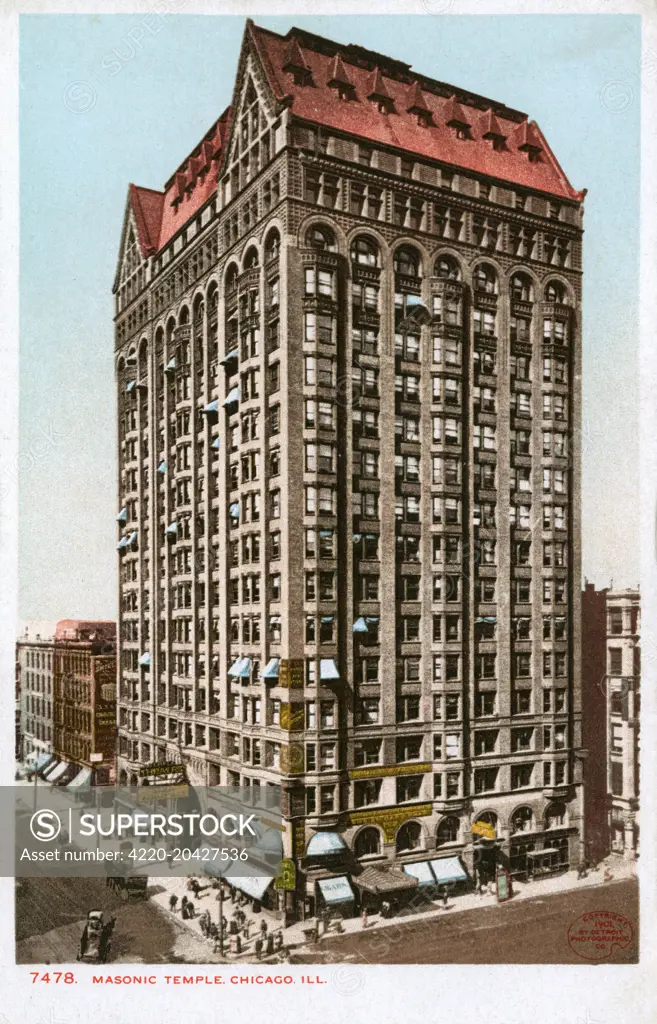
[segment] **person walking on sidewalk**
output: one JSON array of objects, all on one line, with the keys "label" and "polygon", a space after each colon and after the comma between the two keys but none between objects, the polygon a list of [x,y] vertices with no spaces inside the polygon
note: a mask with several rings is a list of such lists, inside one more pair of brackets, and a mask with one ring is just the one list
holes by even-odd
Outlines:
[{"label": "person walking on sidewalk", "polygon": [[368,915],[367,908],[363,906],[362,915],[362,926],[363,930],[366,930],[368,926]]},{"label": "person walking on sidewalk", "polygon": [[172,894],[169,899],[169,908],[172,913],[175,913],[177,908],[178,898],[175,894]]},{"label": "person walking on sidewalk", "polygon": [[266,937],[268,929],[267,923],[265,919],[263,918],[260,923],[260,932],[263,939]]}]

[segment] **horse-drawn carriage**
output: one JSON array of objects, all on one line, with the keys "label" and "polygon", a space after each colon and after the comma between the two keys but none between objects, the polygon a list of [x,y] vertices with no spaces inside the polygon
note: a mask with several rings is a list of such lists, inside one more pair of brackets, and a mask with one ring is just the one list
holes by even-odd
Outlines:
[{"label": "horse-drawn carriage", "polygon": [[82,934],[77,960],[82,962],[103,963],[107,961],[111,947],[111,936],[115,923],[115,917],[108,917],[102,910],[91,910],[88,914],[87,921]]}]

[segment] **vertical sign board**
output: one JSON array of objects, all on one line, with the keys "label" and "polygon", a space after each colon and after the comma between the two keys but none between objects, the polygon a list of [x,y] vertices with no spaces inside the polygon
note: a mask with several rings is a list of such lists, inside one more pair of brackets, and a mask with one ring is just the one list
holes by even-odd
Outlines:
[{"label": "vertical sign board", "polygon": [[496,881],[497,891],[497,897],[498,903],[506,901],[510,898],[511,893],[511,889],[509,872],[504,869],[499,869],[497,875]]}]

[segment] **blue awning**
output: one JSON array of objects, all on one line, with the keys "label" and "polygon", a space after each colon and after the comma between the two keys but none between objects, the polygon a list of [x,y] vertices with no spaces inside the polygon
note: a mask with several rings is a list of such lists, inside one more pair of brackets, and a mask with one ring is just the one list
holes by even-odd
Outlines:
[{"label": "blue awning", "polygon": [[175,355],[167,364],[165,368],[165,372],[171,372],[175,371],[177,364]]},{"label": "blue awning", "polygon": [[129,542],[128,537],[125,537],[117,544],[116,549],[119,550],[125,549],[128,545]]},{"label": "blue awning", "polygon": [[438,883],[443,884],[459,881],[467,881],[468,876],[458,856],[449,857],[434,859],[429,863]]},{"label": "blue awning", "polygon": [[54,760],[54,754],[50,753],[43,753],[39,755],[34,765],[30,766],[30,770],[36,772],[40,771],[48,764]]},{"label": "blue awning", "polygon": [[151,662],[151,656],[150,652],[146,652],[141,655],[139,662],[140,666],[150,666]]},{"label": "blue awning", "polygon": [[129,546],[130,546],[134,545],[137,541],[138,534],[137,531],[133,531],[129,536],[127,541],[128,545]]},{"label": "blue awning", "polygon": [[329,878],[319,879],[318,883],[322,897],[327,904],[337,904],[355,901],[355,896],[347,876],[341,876],[334,878]]},{"label": "blue awning", "polygon": [[363,617],[359,617],[354,623],[352,627],[352,632],[367,632],[368,628],[365,620]]},{"label": "blue awning", "polygon": [[213,442],[211,447],[216,450],[219,450],[221,445],[220,438],[216,438]]},{"label": "blue awning", "polygon": [[419,886],[431,885],[435,885],[435,878],[428,861],[419,862],[403,865],[403,869],[405,873],[417,879]]},{"label": "blue awning", "polygon": [[490,616],[488,617],[477,617],[474,622],[480,624],[483,623],[496,623],[498,618]]},{"label": "blue awning", "polygon": [[89,783],[91,776],[91,769],[84,767],[68,784],[66,788],[69,789],[78,789],[83,787],[88,788]]},{"label": "blue awning", "polygon": [[178,524],[179,523],[175,522],[166,527],[165,531],[165,535],[176,536],[178,531]]},{"label": "blue awning", "polygon": [[162,461],[158,466],[157,472],[163,474],[166,472],[167,467],[167,463],[166,461]]},{"label": "blue awning", "polygon": [[220,361],[220,365],[225,365],[231,361],[238,359],[238,348],[236,347],[227,352],[224,356]]},{"label": "blue awning", "polygon": [[133,391],[136,387],[136,380],[132,380],[127,383],[126,388],[126,393],[129,393]]},{"label": "blue awning", "polygon": [[201,414],[210,414],[218,412],[219,403],[218,399],[212,401],[201,410]]},{"label": "blue awning", "polygon": [[352,540],[354,543],[358,543],[362,539],[362,535],[359,533],[357,533],[352,535]]},{"label": "blue awning", "polygon": [[68,770],[69,766],[69,762],[61,761],[47,776],[47,781],[52,783],[61,777]]},{"label": "blue awning", "polygon": [[229,393],[223,403],[224,407],[228,406],[234,403],[239,401],[240,395],[240,391],[238,387],[233,387]]},{"label": "blue awning", "polygon": [[366,616],[366,622],[369,623],[378,623],[379,621],[379,617],[377,616]]},{"label": "blue awning", "polygon": [[234,662],[228,670],[228,675],[237,678],[246,678],[250,675],[251,667],[251,660],[246,657],[240,657]]},{"label": "blue awning", "polygon": [[279,678],[279,670],[280,660],[277,658],[271,658],[261,674],[261,677],[267,679]]},{"label": "blue awning", "polygon": [[240,512],[240,506],[239,502],[234,502],[229,507],[229,512],[230,516],[237,518]]},{"label": "blue awning", "polygon": [[321,618],[321,622],[326,623],[333,622],[335,618],[332,614],[327,616],[322,616]]},{"label": "blue awning", "polygon": [[229,871],[225,877],[230,886],[238,889],[254,899],[261,901],[266,891],[272,883],[274,879],[270,876],[265,877],[259,876],[233,876]]},{"label": "blue awning", "polygon": [[316,833],[311,837],[306,850],[306,856],[321,856],[339,853],[346,849],[346,843],[340,834],[336,832],[325,831]]},{"label": "blue awning", "polygon": [[320,680],[335,679],[339,679],[340,677],[339,672],[333,659],[320,659]]},{"label": "blue awning", "polygon": [[407,313],[406,320],[419,325],[428,324],[432,319],[432,315],[420,296],[410,294],[406,294],[406,307]]},{"label": "blue awning", "polygon": [[127,522],[127,508],[124,506],[116,517],[116,521],[121,522]]}]

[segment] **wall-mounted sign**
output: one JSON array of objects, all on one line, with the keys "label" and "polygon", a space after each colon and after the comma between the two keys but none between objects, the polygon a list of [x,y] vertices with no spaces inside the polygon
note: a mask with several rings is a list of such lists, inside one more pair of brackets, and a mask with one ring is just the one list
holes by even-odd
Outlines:
[{"label": "wall-mounted sign", "polygon": [[349,778],[353,780],[360,779],[385,777],[424,773],[431,771],[431,763],[421,763],[419,764],[409,764],[380,767],[370,767],[353,769],[349,771]]}]

